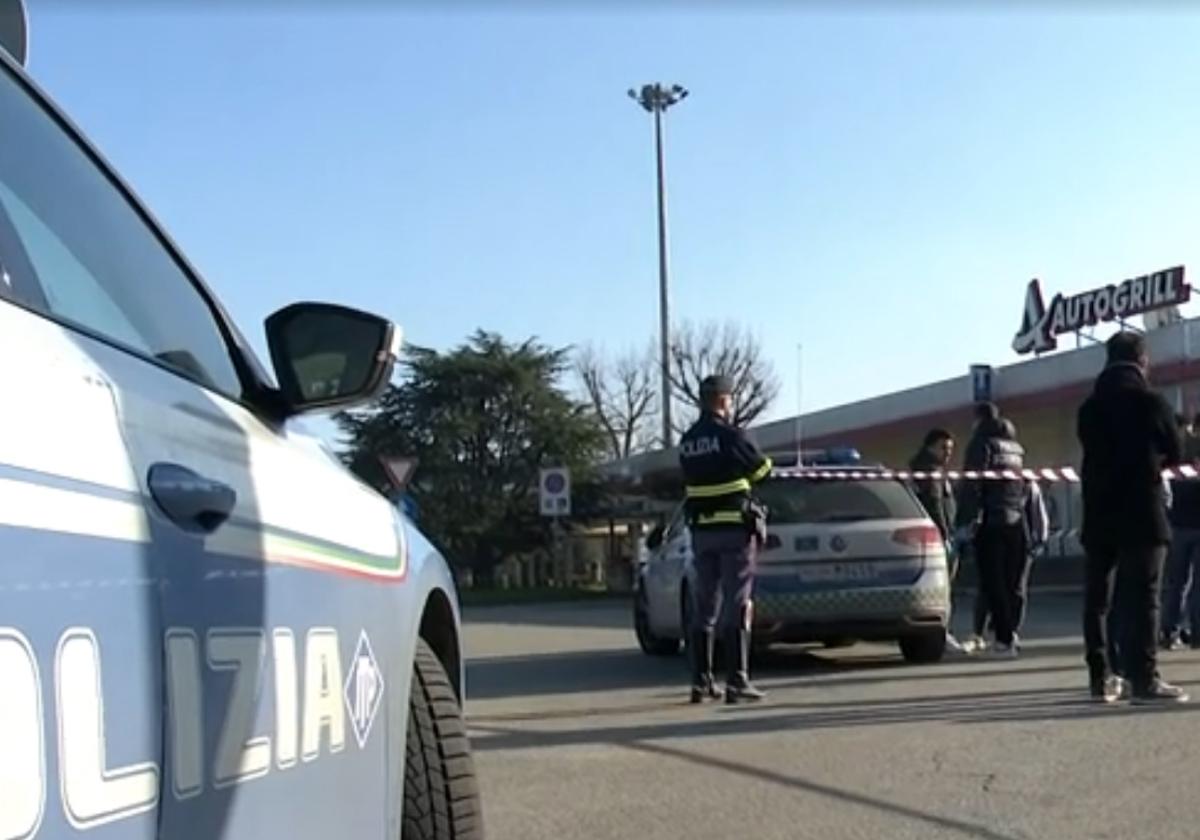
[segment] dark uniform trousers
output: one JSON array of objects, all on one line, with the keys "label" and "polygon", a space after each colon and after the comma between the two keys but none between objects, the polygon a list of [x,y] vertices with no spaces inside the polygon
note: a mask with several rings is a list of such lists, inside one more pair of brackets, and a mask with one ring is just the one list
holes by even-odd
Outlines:
[{"label": "dark uniform trousers", "polygon": [[744,527],[723,527],[694,528],[692,532],[693,560],[696,577],[691,629],[692,670],[694,684],[699,685],[711,678],[713,642],[720,618],[721,638],[725,644],[728,681],[735,685],[745,685],[748,681],[750,642],[751,606],[756,553],[756,545],[751,535]]},{"label": "dark uniform trousers", "polygon": [[1087,556],[1085,591],[1084,630],[1087,663],[1093,679],[1104,678],[1111,670],[1131,681],[1135,690],[1145,689],[1157,675],[1157,656],[1160,583],[1167,549],[1162,546],[1090,549]]}]

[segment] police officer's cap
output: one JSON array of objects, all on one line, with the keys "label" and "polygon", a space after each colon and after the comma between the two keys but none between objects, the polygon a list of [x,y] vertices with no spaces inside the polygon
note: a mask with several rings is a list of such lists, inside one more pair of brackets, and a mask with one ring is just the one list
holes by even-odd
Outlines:
[{"label": "police officer's cap", "polygon": [[711,375],[703,379],[700,385],[700,390],[701,396],[706,398],[732,394],[734,389],[732,378],[722,375]]}]

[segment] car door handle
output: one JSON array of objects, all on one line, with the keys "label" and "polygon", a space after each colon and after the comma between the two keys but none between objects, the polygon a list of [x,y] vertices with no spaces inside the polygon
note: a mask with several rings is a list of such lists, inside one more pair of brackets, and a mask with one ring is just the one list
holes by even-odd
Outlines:
[{"label": "car door handle", "polygon": [[183,466],[171,463],[155,463],[149,470],[148,483],[151,494],[163,513],[184,530],[201,533],[211,533],[228,519],[236,503],[236,492],[230,487],[220,482],[206,478]]}]

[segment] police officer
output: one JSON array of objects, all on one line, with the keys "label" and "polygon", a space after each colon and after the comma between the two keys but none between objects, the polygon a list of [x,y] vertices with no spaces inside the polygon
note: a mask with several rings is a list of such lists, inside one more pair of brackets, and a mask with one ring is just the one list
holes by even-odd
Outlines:
[{"label": "police officer", "polygon": [[679,449],[681,466],[686,485],[686,508],[691,529],[696,586],[690,640],[692,675],[691,701],[698,704],[706,697],[719,698],[713,677],[714,631],[723,605],[722,637],[727,651],[728,674],[725,692],[726,703],[762,699],[765,695],[749,682],[751,597],[756,549],[765,536],[766,510],[750,496],[751,486],[769,475],[773,463],[730,422],[732,406],[732,381],[725,376],[708,376],[700,385],[702,416],[682,437]]}]

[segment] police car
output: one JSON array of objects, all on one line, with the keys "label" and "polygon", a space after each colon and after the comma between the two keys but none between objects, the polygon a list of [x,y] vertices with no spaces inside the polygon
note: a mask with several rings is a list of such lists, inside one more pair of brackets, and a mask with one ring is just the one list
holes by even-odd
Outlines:
[{"label": "police car", "polygon": [[296,428],[293,417],[369,399],[389,380],[400,336],[389,322],[358,311],[314,302],[288,306],[266,321],[275,379],[268,377],[209,289],[131,191],[19,67],[21,15],[0,1],[0,438],[0,838],[357,838],[482,838],[478,793],[462,713],[464,687],[457,596],[446,562],[389,501],[348,472],[319,441]]},{"label": "police car", "polygon": [[[853,449],[838,449],[805,457],[801,469],[777,468],[754,492],[770,509],[768,541],[759,554],[753,602],[754,643],[759,649],[774,642],[823,644],[836,648],[861,640],[897,642],[904,657],[911,662],[937,662],[944,654],[950,599],[946,553],[940,534],[907,484],[895,478],[855,478],[880,467],[864,465]],[[681,503],[663,527],[655,528],[647,538],[648,554],[635,579],[634,628],[641,650],[652,656],[676,655],[686,635],[694,577],[690,534]],[[815,467],[837,469],[839,478],[814,478]]]}]

